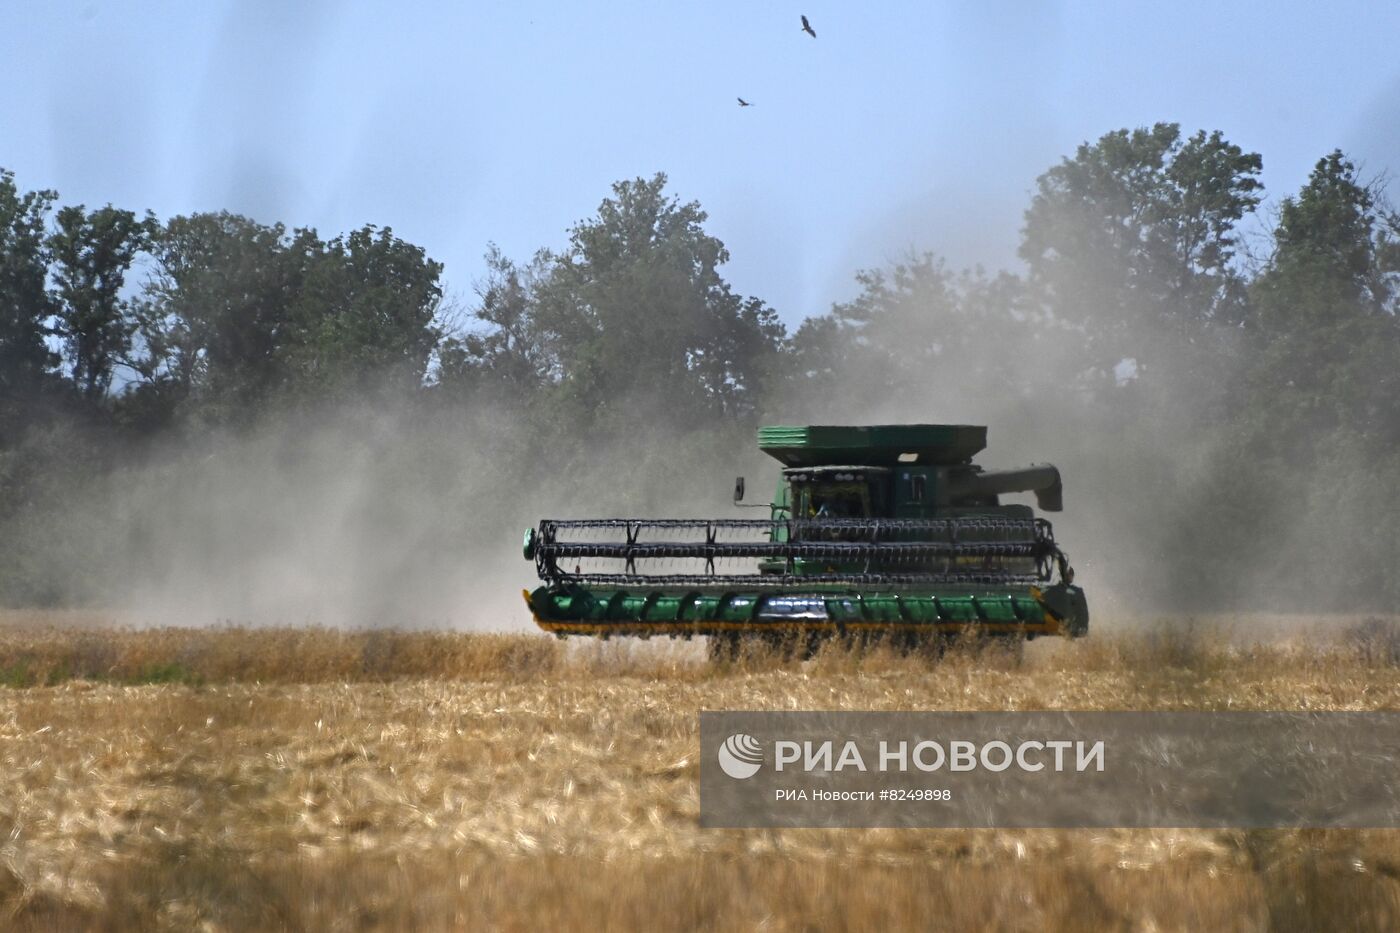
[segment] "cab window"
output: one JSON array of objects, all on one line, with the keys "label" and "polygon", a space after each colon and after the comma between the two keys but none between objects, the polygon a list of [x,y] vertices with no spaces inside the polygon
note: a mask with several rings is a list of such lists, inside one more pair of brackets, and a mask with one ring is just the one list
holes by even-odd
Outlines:
[{"label": "cab window", "polygon": [[864,518],[870,515],[869,491],[865,483],[814,483],[797,486],[793,492],[797,506],[796,515],[801,518],[816,519]]}]

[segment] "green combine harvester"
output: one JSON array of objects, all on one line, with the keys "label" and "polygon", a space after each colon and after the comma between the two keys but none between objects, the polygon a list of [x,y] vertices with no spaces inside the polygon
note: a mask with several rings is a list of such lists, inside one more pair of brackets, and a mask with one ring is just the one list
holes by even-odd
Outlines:
[{"label": "green combine harvester", "polygon": [[[1001,495],[1033,492],[1042,511],[1060,511],[1063,488],[1057,468],[1046,464],[1005,471],[984,470],[971,459],[986,446],[986,427],[962,425],[881,425],[873,426],[772,426],[758,429],[758,447],[784,465],[766,519],[644,519],[544,520],[525,534],[524,555],[535,562],[542,585],[524,597],[540,628],[558,635],[709,636],[716,655],[735,650],[744,636],[799,639],[810,648],[824,636],[881,637],[909,644],[974,628],[992,635],[1031,638],[1041,635],[1081,636],[1088,631],[1088,605],[1048,521],[1037,517],[1029,505],[1001,504]],[[736,480],[735,505],[744,498],[744,479]]]}]

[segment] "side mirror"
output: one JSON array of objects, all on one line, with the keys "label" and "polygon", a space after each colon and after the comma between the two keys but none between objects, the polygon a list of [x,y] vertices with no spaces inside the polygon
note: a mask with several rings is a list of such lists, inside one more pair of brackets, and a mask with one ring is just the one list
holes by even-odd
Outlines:
[{"label": "side mirror", "polygon": [[745,480],[743,476],[737,476],[735,481],[733,500],[736,505],[743,500],[745,493]]}]

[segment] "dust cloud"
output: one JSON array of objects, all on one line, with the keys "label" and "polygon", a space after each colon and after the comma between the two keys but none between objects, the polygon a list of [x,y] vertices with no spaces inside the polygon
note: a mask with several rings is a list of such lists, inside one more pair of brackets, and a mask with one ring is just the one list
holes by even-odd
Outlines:
[{"label": "dust cloud", "polygon": [[[360,403],[272,417],[251,430],[164,445],[73,498],[52,520],[56,539],[87,541],[85,554],[48,554],[62,585],[86,604],[126,610],[143,624],[274,624],[520,630],[531,626],[519,591],[537,585],[534,568],[521,554],[521,534],[543,517],[753,517],[728,501],[734,475],[747,476],[751,502],[766,501],[779,466],[758,451],[749,427],[693,430],[671,425],[638,401],[635,431],[596,437],[539,430],[517,411],[462,402],[446,405]],[[1229,380],[1196,381],[1187,362],[1157,358],[1149,371],[1157,398],[1148,405],[1132,382],[1114,388],[1107,403],[1079,386],[1073,333],[1057,346],[1041,337],[997,347],[995,359],[1016,360],[1019,376],[998,386],[995,366],[980,365],[980,382],[959,357],[934,364],[904,391],[891,394],[877,374],[854,367],[820,392],[769,406],[765,423],[953,422],[989,425],[989,446],[976,461],[991,468],[1051,461],[1065,481],[1065,511],[1049,516],[1089,596],[1097,625],[1117,625],[1181,614],[1346,611],[1367,607],[1366,556],[1352,530],[1372,496],[1365,464],[1336,461],[1324,501],[1299,500],[1296,487],[1276,489],[1265,477],[1237,476],[1240,459],[1230,437],[1209,424]]]},{"label": "dust cloud", "polygon": [[542,433],[519,413],[464,402],[424,406],[421,399],[396,404],[366,401],[267,417],[252,429],[170,441],[46,511],[34,549],[67,601],[110,609],[136,624],[271,624],[513,630],[531,626],[520,592],[538,585],[534,566],[521,555],[522,532],[543,517],[728,514],[735,463],[756,452],[746,431],[690,433],[661,424],[641,425],[622,442]]}]

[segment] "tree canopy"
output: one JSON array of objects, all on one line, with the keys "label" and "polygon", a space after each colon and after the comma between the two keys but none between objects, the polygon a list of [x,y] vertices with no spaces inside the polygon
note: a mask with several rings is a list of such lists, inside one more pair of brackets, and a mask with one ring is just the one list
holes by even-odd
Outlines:
[{"label": "tree canopy", "polygon": [[1176,123],[1159,123],[1149,128],[1116,130],[1078,148],[1077,153],[1041,175],[1025,218],[1020,255],[1027,263],[1030,283],[1038,300],[1059,318],[1082,326],[1088,361],[1106,377],[1120,360],[1129,357],[1149,366],[1155,340],[1188,338],[1206,324],[1237,325],[1245,315],[1242,272],[1236,263],[1241,219],[1259,204],[1261,157],[1225,140],[1220,132],[1199,131],[1184,139]]}]

